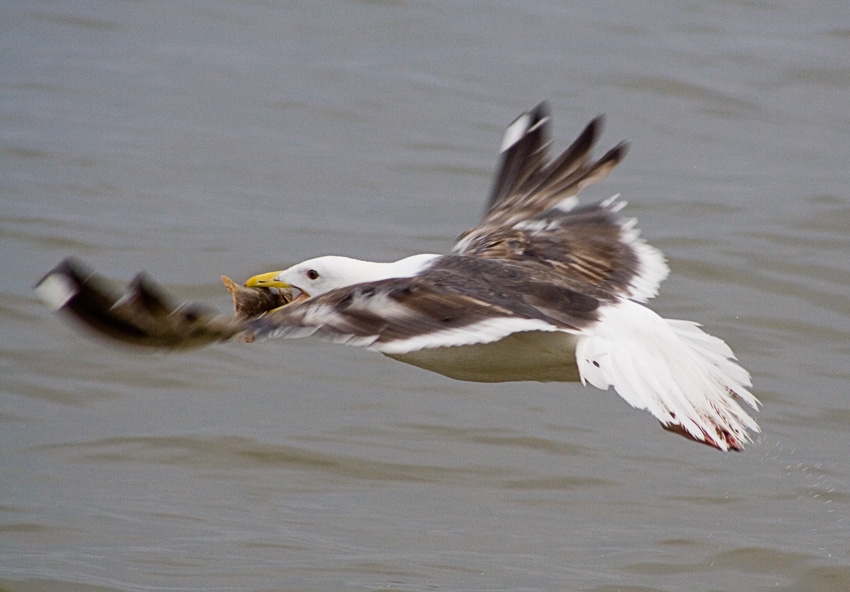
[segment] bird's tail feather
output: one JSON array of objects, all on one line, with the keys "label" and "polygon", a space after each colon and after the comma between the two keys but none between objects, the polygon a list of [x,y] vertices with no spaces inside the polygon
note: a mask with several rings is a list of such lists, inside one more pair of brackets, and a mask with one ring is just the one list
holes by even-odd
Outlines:
[{"label": "bird's tail feather", "polygon": [[758,401],[747,389],[751,384],[749,374],[736,361],[730,348],[721,340],[702,331],[696,323],[664,319],[637,302],[625,300],[602,310],[600,321],[589,334],[579,339],[576,351],[577,362],[583,381],[602,389],[612,386],[632,406],[649,411],[668,429],[723,450],[740,449],[751,440],[748,430],[759,432],[758,424],[739,405],[736,398],[757,409]]}]

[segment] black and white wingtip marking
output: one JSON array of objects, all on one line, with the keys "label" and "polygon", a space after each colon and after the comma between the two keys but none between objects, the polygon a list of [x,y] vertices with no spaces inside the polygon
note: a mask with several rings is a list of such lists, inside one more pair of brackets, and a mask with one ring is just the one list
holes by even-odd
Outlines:
[{"label": "black and white wingtip marking", "polygon": [[500,152],[505,152],[518,142],[526,133],[530,126],[531,116],[529,113],[524,113],[509,125],[505,132],[500,148]]},{"label": "black and white wingtip marking", "polygon": [[67,276],[57,273],[52,273],[45,277],[36,285],[35,290],[37,294],[41,299],[51,310],[56,311],[61,309],[78,293],[76,287]]},{"label": "black and white wingtip marking", "polygon": [[549,122],[548,107],[545,102],[538,105],[533,109],[522,114],[518,117],[506,128],[500,148],[500,153],[504,153],[515,145],[527,135],[539,127],[544,126]]},{"label": "black and white wingtip marking", "polygon": [[58,311],[64,308],[79,292],[80,286],[90,274],[77,262],[70,258],[64,260],[36,283],[34,290],[41,300],[53,311]]}]

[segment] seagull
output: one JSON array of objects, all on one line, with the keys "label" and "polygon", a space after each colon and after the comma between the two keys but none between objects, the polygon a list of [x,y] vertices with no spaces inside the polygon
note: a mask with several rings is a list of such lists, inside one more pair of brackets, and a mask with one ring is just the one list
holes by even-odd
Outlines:
[{"label": "seagull", "polygon": [[[649,411],[666,429],[721,450],[740,450],[760,428],[739,403],[758,409],[759,401],[748,391],[750,376],[723,341],[704,332],[697,323],[663,318],[646,306],[670,271],[661,252],[641,239],[634,219],[620,216],[626,203],[615,196],[593,204],[580,205],[578,192],[606,177],[625,156],[628,145],[622,142],[595,160],[591,153],[602,128],[602,116],[593,119],[563,154],[549,158],[549,109],[545,102],[519,116],[507,127],[500,150],[500,160],[484,217],[478,225],[460,235],[449,254],[418,254],[393,262],[371,262],[340,256],[323,256],[250,278],[243,287],[228,283],[239,314],[226,319],[196,305],[174,305],[151,279],[141,274],[123,295],[114,294],[108,284],[73,260],[64,261],[41,280],[35,289],[49,306],[110,337],[132,343],[160,347],[196,347],[221,340],[314,337],[373,350],[396,360],[461,381],[486,382],[532,381],[589,383],[603,391],[611,387],[631,406]],[[240,310],[240,297],[252,303],[250,314]]]}]

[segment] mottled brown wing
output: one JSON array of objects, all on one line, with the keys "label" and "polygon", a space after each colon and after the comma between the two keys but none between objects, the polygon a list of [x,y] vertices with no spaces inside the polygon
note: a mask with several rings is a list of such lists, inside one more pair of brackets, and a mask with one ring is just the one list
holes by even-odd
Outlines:
[{"label": "mottled brown wing", "polygon": [[634,220],[621,218],[618,213],[625,204],[612,199],[579,208],[576,196],[583,188],[604,178],[626,154],[626,145],[622,143],[597,160],[592,160],[591,151],[601,130],[601,116],[591,121],[569,148],[551,162],[547,161],[549,117],[545,105],[540,105],[516,120],[506,131],[501,160],[488,211],[480,224],[459,237],[453,253],[489,259],[501,259],[528,265],[542,265],[561,277],[584,282],[609,293],[645,300],[655,295],[659,284],[669,272],[660,253],[639,239]]},{"label": "mottled brown wing", "polygon": [[549,282],[546,273],[504,262],[449,256],[441,264],[418,277],[391,279],[345,287],[280,309],[249,322],[250,333],[257,337],[301,337],[311,335],[333,341],[372,347],[379,351],[397,353],[425,348],[453,346],[494,341],[517,331],[564,331],[577,333],[596,322],[599,300],[561,284]]},{"label": "mottled brown wing", "polygon": [[653,297],[669,271],[661,253],[640,239],[634,220],[621,217],[618,212],[625,203],[610,199],[599,203],[577,207],[569,212],[554,208],[510,226],[493,228],[490,232],[471,235],[462,243],[464,255],[488,259],[513,261],[518,264],[542,266],[563,280],[582,281],[602,291],[643,301]]}]

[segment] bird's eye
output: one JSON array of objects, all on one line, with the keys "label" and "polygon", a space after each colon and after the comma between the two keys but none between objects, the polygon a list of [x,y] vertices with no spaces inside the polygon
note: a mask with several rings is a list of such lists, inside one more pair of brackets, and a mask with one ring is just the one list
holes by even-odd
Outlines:
[{"label": "bird's eye", "polygon": [[315,280],[319,278],[319,274],[316,270],[312,269],[311,269],[306,272],[306,276],[311,280]]}]

